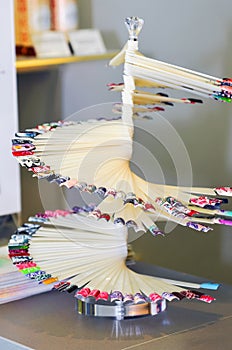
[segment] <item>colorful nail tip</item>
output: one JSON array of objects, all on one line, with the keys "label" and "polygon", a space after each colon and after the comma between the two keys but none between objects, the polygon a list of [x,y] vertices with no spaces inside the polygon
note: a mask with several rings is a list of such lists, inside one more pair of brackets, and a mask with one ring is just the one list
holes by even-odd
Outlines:
[{"label": "colorful nail tip", "polygon": [[212,290],[217,290],[220,286],[220,284],[211,282],[203,282],[205,283],[201,283],[200,288]]}]

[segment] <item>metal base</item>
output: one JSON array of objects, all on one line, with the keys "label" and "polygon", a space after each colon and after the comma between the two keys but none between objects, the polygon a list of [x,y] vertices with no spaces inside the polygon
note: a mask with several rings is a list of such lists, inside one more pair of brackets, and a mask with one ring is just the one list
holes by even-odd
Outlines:
[{"label": "metal base", "polygon": [[157,302],[134,304],[127,305],[120,301],[116,301],[114,305],[107,303],[101,303],[101,304],[84,301],[77,298],[76,301],[76,308],[79,314],[88,316],[105,317],[110,317],[118,319],[116,320],[121,320],[125,318],[143,316],[148,315],[152,315],[152,316],[156,315],[161,312],[166,310],[167,303],[165,299],[159,300]]}]

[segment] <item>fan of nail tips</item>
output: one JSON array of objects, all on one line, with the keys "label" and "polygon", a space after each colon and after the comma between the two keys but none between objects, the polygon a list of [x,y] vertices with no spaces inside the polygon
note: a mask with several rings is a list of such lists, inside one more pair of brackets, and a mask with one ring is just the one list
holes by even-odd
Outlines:
[{"label": "fan of nail tips", "polygon": [[[14,279],[15,275],[2,275],[0,279],[0,300],[4,301],[1,291],[6,287],[3,293],[11,292],[8,286],[17,285],[15,289],[23,293],[24,286],[28,293],[37,293],[54,288],[61,290],[77,288],[81,290],[86,287],[83,293],[91,293],[91,289],[108,293],[117,290],[124,294],[142,293],[147,297],[151,293],[171,299],[184,297],[201,299],[209,302],[213,299],[191,290],[205,286],[177,281],[168,281],[148,276],[141,276],[129,270],[125,263],[127,253],[128,227],[138,231],[150,231],[154,236],[162,234],[155,222],[161,220],[169,220],[205,233],[210,230],[209,224],[231,224],[230,217],[232,212],[224,210],[220,207],[228,201],[218,196],[232,196],[232,187],[219,187],[214,189],[200,188],[188,188],[153,184],[145,181],[130,170],[130,161],[132,153],[132,143],[134,130],[133,119],[136,113],[162,111],[163,106],[178,103],[196,104],[203,101],[193,98],[174,99],[163,93],[151,94],[138,89],[141,87],[178,89],[223,101],[230,102],[230,80],[213,78],[178,67],[168,65],[146,58],[139,53],[137,37],[142,25],[142,20],[135,18],[126,19],[129,28],[130,38],[126,47],[110,64],[116,65],[124,62],[124,84],[111,84],[110,89],[122,91],[122,104],[114,106],[115,112],[122,113],[120,117],[109,120],[103,117],[95,120],[72,122],[66,121],[41,125],[17,134],[13,142],[13,154],[22,166],[26,167],[36,177],[67,187],[98,194],[102,200],[100,204],[87,209],[76,207],[64,215],[59,211],[36,215],[32,220],[42,222],[42,226],[24,224],[9,241],[9,255],[13,262],[27,279],[24,283],[22,276]],[[12,295],[7,300],[14,300]],[[184,286],[191,291],[183,290]]]},{"label": "fan of nail tips", "polygon": [[[50,291],[52,289],[52,285],[44,284],[38,286],[38,281],[26,278],[23,274],[19,274],[16,267],[21,262],[26,259],[28,262],[32,260],[28,255],[20,256],[19,257],[19,253],[15,253],[15,257],[10,255],[8,246],[4,246],[0,248],[0,304],[1,304],[28,297],[44,292]],[[11,256],[11,260],[10,261],[9,256]]]},{"label": "fan of nail tips", "polygon": [[136,89],[141,87],[152,88],[168,88],[183,91],[197,95],[203,98],[210,98],[225,102],[231,102],[232,92],[232,79],[228,78],[219,78],[181,67],[149,58],[140,53],[138,49],[138,35],[143,25],[143,20],[136,17],[126,18],[126,24],[129,31],[129,40],[120,53],[110,61],[110,66],[116,66],[124,63],[124,83],[116,84],[109,84],[110,90],[123,91],[123,104],[128,103],[133,103],[134,105],[161,104],[186,103],[189,104],[201,103],[202,101],[198,99],[185,97],[180,99],[171,98],[167,95],[162,93],[154,94]]},{"label": "fan of nail tips", "polygon": [[[89,218],[85,212],[79,213],[69,211],[55,210],[28,219],[37,223],[28,223],[21,227],[11,238],[8,245],[10,257],[12,261],[28,281],[24,286],[30,292],[35,283],[39,283],[37,293],[45,291],[43,288],[72,291],[78,288],[77,295],[83,297],[89,296],[97,298],[98,296],[109,301],[117,295],[126,296],[133,302],[133,295],[140,299],[139,303],[158,298],[169,300],[179,300],[185,297],[198,299],[209,303],[215,299],[199,291],[200,288],[217,289],[219,285],[214,283],[198,284],[185,281],[170,280],[136,273],[127,267],[126,260],[128,252],[127,245],[128,229],[122,225],[117,227],[112,223],[102,221],[97,223],[93,218]],[[11,281],[17,288],[22,286],[21,278],[17,278],[16,282]],[[8,275],[8,283],[5,289],[10,286],[11,275]]]},{"label": "fan of nail tips", "polygon": [[188,188],[155,184],[147,182],[131,171],[130,166],[134,128],[133,119],[135,112],[153,110],[160,107],[150,107],[151,104],[168,104],[176,102],[187,103],[195,103],[200,101],[189,98],[179,99],[171,99],[161,93],[155,95],[142,91],[137,90],[137,87],[169,87],[188,91],[219,100],[230,101],[230,95],[231,83],[229,79],[218,79],[185,69],[149,59],[139,53],[137,38],[143,23],[141,19],[134,17],[126,20],[130,35],[127,45],[109,64],[116,65],[124,62],[124,85],[120,84],[117,88],[122,90],[122,105],[115,110],[121,110],[121,116],[112,119],[102,118],[94,120],[71,122],[66,121],[41,125],[16,134],[17,138],[13,140],[13,155],[17,158],[21,165],[26,166],[38,179],[45,178],[51,182],[56,182],[61,186],[99,194],[102,199],[101,204],[94,208],[91,215],[98,219],[103,218],[117,223],[122,222],[138,231],[145,231],[149,229],[154,236],[161,233],[156,224],[159,220],[165,221],[169,220],[199,231],[208,232],[211,228],[207,225],[216,224],[231,225],[231,211],[224,210],[221,206],[228,201],[224,198],[218,198],[218,195],[232,196],[232,187],[220,187],[212,189],[204,188]]},{"label": "fan of nail tips", "polygon": [[[155,226],[155,222],[161,220],[169,220],[205,233],[211,229],[204,224],[231,224],[229,218],[232,212],[224,210],[220,207],[228,201],[224,198],[213,197],[217,194],[232,195],[232,188],[217,188],[213,189],[201,188],[186,188],[148,183],[130,170],[129,164],[132,151],[132,127],[120,120],[109,121],[103,120],[99,121],[70,123],[57,123],[56,128],[50,125],[39,127],[37,135],[32,139],[14,139],[13,144],[14,154],[20,163],[25,166],[38,178],[46,179],[51,182],[56,182],[61,186],[78,189],[85,192],[96,193],[102,198],[102,202],[97,206],[92,208],[91,217],[95,215],[96,219],[104,218],[116,222],[121,221],[139,231],[150,229],[153,234],[160,233],[159,229]],[[19,146],[14,143],[22,141]],[[36,132],[28,131],[28,135]],[[43,131],[49,126],[49,131]]]}]

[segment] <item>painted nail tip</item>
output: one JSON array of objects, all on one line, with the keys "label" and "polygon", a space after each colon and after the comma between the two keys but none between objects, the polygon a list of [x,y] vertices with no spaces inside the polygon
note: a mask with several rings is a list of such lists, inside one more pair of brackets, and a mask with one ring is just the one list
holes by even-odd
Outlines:
[{"label": "painted nail tip", "polygon": [[204,289],[217,290],[220,286],[220,284],[216,283],[208,282],[204,282],[206,283],[203,283],[199,286]]}]

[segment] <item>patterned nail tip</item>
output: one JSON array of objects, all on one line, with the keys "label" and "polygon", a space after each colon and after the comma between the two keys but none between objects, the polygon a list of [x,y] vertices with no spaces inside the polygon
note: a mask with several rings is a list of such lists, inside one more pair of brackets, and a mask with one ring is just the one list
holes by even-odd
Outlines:
[{"label": "patterned nail tip", "polygon": [[17,153],[33,151],[35,148],[35,146],[31,143],[25,143],[21,144],[13,144],[12,147],[12,151],[13,155],[16,154],[17,156]]},{"label": "patterned nail tip", "polygon": [[229,197],[232,196],[232,187],[218,187],[214,189],[214,190],[217,195],[224,195]]},{"label": "patterned nail tip", "polygon": [[38,136],[48,132],[52,131],[57,128],[67,127],[71,125],[88,124],[93,122],[118,120],[121,117],[115,117],[113,118],[99,118],[81,122],[81,121],[76,122],[72,121],[62,121],[47,123],[43,124],[31,129],[27,129],[23,132],[17,132],[15,135],[16,139],[12,139],[12,152],[13,156],[17,157],[30,156],[34,155],[33,151],[37,149],[33,143],[33,139]]},{"label": "patterned nail tip", "polygon": [[228,200],[224,198],[220,199],[221,198],[212,198],[204,196],[201,196],[197,198],[191,198],[189,201],[189,203],[195,206],[197,206],[203,208],[215,209],[219,209],[221,204],[229,203],[228,202]]},{"label": "patterned nail tip", "polygon": [[152,225],[148,228],[148,232],[150,232],[151,233],[153,237],[161,236],[165,236],[165,235],[154,222],[153,225]]},{"label": "patterned nail tip", "polygon": [[[60,186],[64,186],[68,188],[68,189],[75,188],[83,192],[94,193],[98,195],[102,198],[107,198],[105,197],[111,196],[115,198],[122,198],[124,205],[128,204],[132,204],[136,207],[141,207],[144,211],[155,212],[154,206],[150,203],[144,202],[141,198],[137,198],[135,194],[129,193],[126,194],[122,191],[118,191],[112,188],[98,187],[93,184],[88,184],[84,182],[80,182],[76,179],[71,179],[70,177],[64,176],[57,174],[53,171],[49,165],[45,165],[45,163],[40,161],[39,157],[36,157],[33,152],[33,155],[29,154],[26,158],[26,154],[17,154],[17,159],[22,166],[26,167],[29,171],[33,172],[33,176],[39,179],[45,179],[51,183],[56,183]],[[57,127],[61,127],[66,126],[65,122],[60,125],[59,122]],[[15,147],[17,139],[11,141]],[[31,139],[31,147],[35,148]],[[102,118],[105,122],[108,119]],[[44,132],[48,131],[46,128]],[[114,119],[120,119],[119,117]],[[23,140],[26,142],[28,140]],[[53,129],[51,128],[49,131]],[[80,124],[80,122],[77,123]]]},{"label": "patterned nail tip", "polygon": [[134,294],[134,295],[130,293],[123,294],[123,293],[117,290],[113,291],[114,292],[109,293],[105,291],[100,292],[102,291],[96,289],[92,290],[89,289],[91,288],[81,288],[83,289],[79,290],[75,293],[75,298],[79,299],[88,303],[100,303],[105,302],[103,303],[110,306],[114,305],[118,305],[118,302],[121,302],[122,304],[131,305],[144,304],[150,302],[150,301],[146,296],[139,292]]},{"label": "patterned nail tip", "polygon": [[164,198],[157,198],[155,202],[163,209],[169,214],[176,218],[176,219],[180,220],[179,224],[183,226],[185,226],[200,232],[208,232],[213,229],[209,227],[196,222],[189,221],[185,221],[189,219],[197,213],[197,212],[192,210],[185,206],[174,198],[172,197],[168,197]]},{"label": "patterned nail tip", "polygon": [[151,295],[147,296],[141,292],[138,292],[134,294],[128,293],[123,294],[123,293],[117,290],[110,293],[105,291],[101,292],[102,291],[96,289],[92,290],[87,287],[78,290],[75,294],[75,298],[79,299],[87,303],[91,303],[95,304],[104,302],[104,304],[110,306],[114,305],[118,305],[118,303],[129,305],[147,304],[156,303],[154,302],[165,300],[170,302],[175,301],[179,301],[183,299],[194,299],[208,303],[210,303],[216,300],[214,297],[205,294],[198,291],[192,290],[184,290],[180,292],[171,292],[173,293],[163,292],[162,295],[155,292],[149,293]]},{"label": "patterned nail tip", "polygon": [[[72,179],[69,177],[54,173],[50,166],[41,161],[35,154],[29,155],[17,153],[17,159],[21,165],[27,167],[33,174],[33,176],[39,179],[47,179],[50,183],[54,182],[61,186],[65,186],[68,188],[76,188],[81,191],[91,193],[95,193],[104,199],[109,196],[122,199],[124,205],[130,204],[140,208],[146,212],[155,213],[155,207],[150,203],[146,203],[140,198],[136,197],[136,195],[132,193],[127,193],[110,188],[101,187],[97,188],[94,184],[88,184],[84,182],[80,182],[76,179]],[[179,223],[183,225],[199,231],[207,232],[211,230],[208,226],[204,226],[199,223],[195,224],[190,222],[186,224],[186,220],[190,217],[194,216],[200,219],[201,215],[195,210],[189,208],[173,197],[168,197],[164,198],[156,198],[155,203],[180,222]],[[13,146],[14,148],[27,147],[34,148],[33,142],[33,138],[39,135],[60,127],[67,127],[74,124],[84,124],[99,121],[110,121],[113,119],[99,118],[91,121],[83,122],[60,122],[48,123],[38,126],[33,129],[26,129],[24,137],[21,132],[16,134],[17,139],[12,140]],[[192,198],[190,201],[190,205],[200,206],[210,210],[219,209],[221,204],[227,202],[227,199],[209,198],[202,196],[198,198]],[[232,188],[228,187],[220,187],[215,189],[215,193],[221,195],[232,196]],[[107,221],[114,220],[117,225],[123,224],[123,219],[111,217],[108,213],[101,213],[101,218]],[[136,230],[138,230],[136,222],[129,220],[125,223],[127,227],[132,227]],[[152,227],[150,231],[153,236],[163,234],[162,232]],[[210,216],[211,223],[223,224],[223,221],[215,220],[213,216]],[[37,218],[37,222],[43,222],[43,218]],[[225,221],[226,226],[231,224],[227,221]],[[37,149],[30,151],[21,151],[24,152],[33,152]],[[231,216],[228,214],[221,213],[221,215]],[[96,213],[92,213],[93,217],[96,214],[96,219],[98,214]],[[30,136],[29,134],[33,134],[33,137],[29,140]],[[121,119],[118,116],[115,120]]]},{"label": "patterned nail tip", "polygon": [[[186,219],[184,218],[195,216],[200,214],[200,212],[196,210],[193,210],[190,206],[190,208],[179,201],[176,198],[172,197],[168,197],[162,198],[158,197],[155,202],[163,208],[170,214],[176,217],[182,219]],[[217,205],[224,203],[228,203],[228,199],[216,199],[214,198],[210,199],[206,197],[196,197],[198,198],[193,198],[189,200],[189,203],[195,206],[203,207],[204,209],[210,203],[213,209],[217,209]]]},{"label": "patterned nail tip", "polygon": [[216,81],[219,86],[225,85],[226,86],[232,86],[232,79],[227,77],[225,77]]},{"label": "patterned nail tip", "polygon": [[[109,196],[113,196],[115,198],[122,198],[125,204],[132,204],[136,207],[141,207],[144,211],[155,212],[155,209],[153,205],[149,203],[145,203],[141,198],[137,198],[135,194],[129,193],[127,194],[121,191],[116,191],[115,189],[102,187],[97,188],[94,184],[88,184],[84,182],[79,182],[75,179],[70,179],[70,177],[66,177],[59,174],[55,174],[49,165],[46,165],[38,159],[33,152],[33,155],[29,154],[26,158],[26,154],[21,154],[17,154],[17,158],[20,164],[28,168],[28,170],[33,172],[33,176],[42,179],[46,179],[50,182],[56,182],[60,186],[64,186],[68,188],[76,188],[81,191],[85,192],[94,193],[98,194],[100,197],[105,198]],[[88,122],[67,122],[56,122],[58,123],[44,124],[34,129],[26,130],[25,135],[22,133],[15,135],[18,137],[30,137],[29,134],[33,134],[33,137],[45,132],[50,131],[58,127],[63,127],[75,124],[79,124],[90,123]],[[17,138],[12,141],[14,147],[20,146],[23,142],[28,143],[28,140],[26,139],[17,144]],[[112,119],[100,118],[92,121],[97,121],[101,120],[106,121],[111,121]],[[30,147],[36,149],[33,144],[33,140],[30,140]],[[113,119],[114,121],[121,118],[119,117]]]},{"label": "patterned nail tip", "polygon": [[[43,213],[38,213],[33,217],[29,217],[29,222],[45,223],[51,218],[56,218],[62,216],[64,217],[68,215],[82,214],[86,214],[88,217],[92,217],[99,221],[99,220],[103,220],[107,222],[112,221],[117,227],[121,227],[125,226],[128,228],[132,228],[136,231],[142,229],[139,228],[134,220],[130,220],[126,221],[121,217],[116,218],[107,213],[103,213],[98,209],[94,209],[95,205],[93,204],[88,206],[87,205],[82,207],[76,206],[70,211],[66,210],[58,210],[52,211],[48,210]],[[187,222],[186,226],[195,230],[203,232],[207,232],[213,229],[199,224],[195,222]],[[146,229],[144,226],[144,232],[149,231],[154,237],[161,236],[165,235],[158,227],[155,223]],[[217,223],[225,224],[225,220],[217,220]],[[27,231],[27,227],[22,227],[22,229]],[[37,225],[36,230],[41,226]],[[32,228],[30,232],[34,232]]]},{"label": "patterned nail tip", "polygon": [[159,197],[156,199],[156,203],[167,212],[173,216],[174,216],[180,219],[184,219],[188,217],[191,217],[197,214],[198,214],[198,212],[189,208],[181,202],[175,198],[168,196],[170,197],[161,198]]},{"label": "patterned nail tip", "polygon": [[[179,219],[187,219],[193,217],[200,220],[202,218],[208,219],[208,222],[214,224],[219,224],[223,225],[232,226],[232,221],[222,217],[228,216],[232,216],[232,212],[230,211],[221,210],[220,205],[228,203],[228,199],[224,198],[212,198],[203,196],[196,198],[191,198],[188,203],[205,209],[212,210],[212,213],[206,215],[198,211],[192,209],[184,205],[173,197],[159,198],[156,199],[156,203],[160,205],[166,212],[175,217]],[[183,224],[188,227],[200,232],[208,232],[212,230],[212,228],[208,226],[203,225],[198,222],[188,221],[187,223]],[[229,190],[226,191],[229,193]]]},{"label": "patterned nail tip", "polygon": [[[158,106],[148,107],[148,105],[143,105],[142,107],[138,107],[138,106],[133,108],[133,118],[135,119],[140,118],[143,120],[151,120],[154,118],[151,116],[144,115],[144,113],[147,113],[162,112],[166,110],[162,107]],[[112,112],[114,113],[122,115],[123,104],[121,103],[116,103],[113,105]]]},{"label": "patterned nail tip", "polygon": [[90,119],[87,121],[58,121],[54,122],[46,123],[39,125],[34,128],[28,128],[24,131],[15,133],[15,137],[17,138],[12,140],[12,144],[15,145],[30,143],[33,143],[33,140],[29,140],[34,138],[39,135],[52,131],[57,128],[67,127],[73,125],[84,125],[89,124],[94,122],[105,121],[110,121],[119,120],[122,118],[118,116],[114,116],[113,118],[108,118],[102,117],[94,119]]},{"label": "patterned nail tip", "polygon": [[221,99],[221,98],[225,98],[225,102],[231,102],[232,94],[232,87],[228,81],[227,82],[223,82],[220,84],[221,88],[221,90],[214,93],[213,96],[213,97]]},{"label": "patterned nail tip", "polygon": [[89,204],[91,205],[86,205],[82,207],[78,206],[74,206],[71,211],[65,210],[56,210],[54,211],[48,210],[43,213],[38,213],[34,216],[29,217],[28,221],[31,222],[41,223],[42,224],[48,222],[50,218],[64,217],[68,215],[77,215],[82,214],[86,215],[86,218],[93,218],[98,221],[102,220],[107,222],[111,222],[117,227],[121,227],[126,226],[129,230],[129,228],[133,228],[136,232],[138,231],[149,232],[155,237],[160,235],[164,237],[164,234],[158,227],[154,222],[149,228],[143,227],[138,227],[137,223],[133,220],[126,221],[120,217],[116,217],[107,213],[102,213],[99,209],[95,209],[95,204]]},{"label": "patterned nail tip", "polygon": [[168,197],[162,198],[158,197],[155,201],[161,208],[169,214],[173,216],[178,219],[182,220],[188,218],[189,216],[188,214],[192,213],[192,210],[189,209],[180,202],[175,199],[176,198]]},{"label": "patterned nail tip", "polygon": [[215,85],[219,86],[221,88],[219,91],[215,91],[212,97],[216,99],[218,99],[224,102],[231,102],[232,94],[232,86],[231,79],[229,78],[224,78],[220,80],[217,80]]},{"label": "patterned nail tip", "polygon": [[[111,221],[112,222],[116,225],[114,226],[121,227],[125,226],[128,228],[132,228],[136,231],[138,230],[138,226],[136,222],[133,220],[129,220],[125,221],[124,219],[120,217],[116,217],[107,213],[103,213],[98,209],[96,209],[94,210],[88,214],[88,217],[91,217],[96,219],[97,221],[102,220],[106,221],[107,222]],[[146,231],[144,227],[144,232]]]},{"label": "patterned nail tip", "polygon": [[[148,314],[155,315],[157,312],[157,308],[162,311],[166,308],[166,304],[156,304],[159,303],[164,303],[164,301],[169,301],[180,300],[185,298],[190,299],[197,299],[209,303],[215,300],[213,297],[203,294],[198,291],[186,291],[169,293],[165,292],[160,295],[154,292],[147,296],[141,292],[135,293],[134,295],[129,293],[124,294],[119,291],[114,291],[110,293],[96,289],[92,290],[85,288],[79,289],[76,285],[72,285],[69,281],[58,281],[58,278],[53,276],[40,268],[29,255],[30,240],[33,234],[39,229],[40,225],[34,225],[30,223],[27,223],[18,228],[16,232],[12,236],[9,243],[9,254],[13,263],[25,277],[40,284],[51,284],[52,288],[61,292],[65,292],[70,293],[78,289],[77,293],[76,292],[75,297],[81,300],[85,303],[102,304],[111,306],[114,305],[124,305],[124,307],[132,307],[142,305],[150,305],[145,313]],[[60,211],[56,211],[56,215],[62,215],[64,216],[70,213],[66,211]],[[48,214],[54,215],[54,212],[48,210]],[[138,308],[138,315],[141,314]],[[135,312],[132,316],[136,316]]]},{"label": "patterned nail tip", "polygon": [[186,226],[197,231],[206,233],[213,230],[211,227],[205,226],[198,223],[189,221],[190,222],[187,222]]},{"label": "patterned nail tip", "polygon": [[[107,222],[111,221],[118,227],[126,226],[128,228],[133,228],[135,231],[142,230],[145,232],[150,232],[154,237],[161,236],[165,236],[165,235],[154,222],[150,227],[141,229],[134,220],[130,220],[126,221],[120,217],[115,218],[114,216],[107,213],[103,213],[98,209],[94,209],[96,205],[91,205],[82,207],[76,206],[70,211],[63,210],[47,211],[43,213],[39,213],[34,216],[28,219],[32,222],[43,223],[47,222],[51,218],[56,218],[62,216],[72,215],[79,214],[87,214],[86,217],[90,217],[94,218],[98,221],[103,220]],[[208,232],[213,229],[195,222],[186,222],[186,226],[200,232]],[[223,224],[223,220],[217,220],[217,223]]]},{"label": "patterned nail tip", "polygon": [[29,249],[30,247],[30,240],[32,237],[40,227],[40,225],[28,223],[25,223],[23,226],[19,227],[11,237],[8,244],[8,255],[12,262],[20,272],[28,278],[39,283],[48,284],[52,284],[58,281],[58,277],[52,277],[52,275],[41,270],[41,268],[35,263],[30,255]]}]

